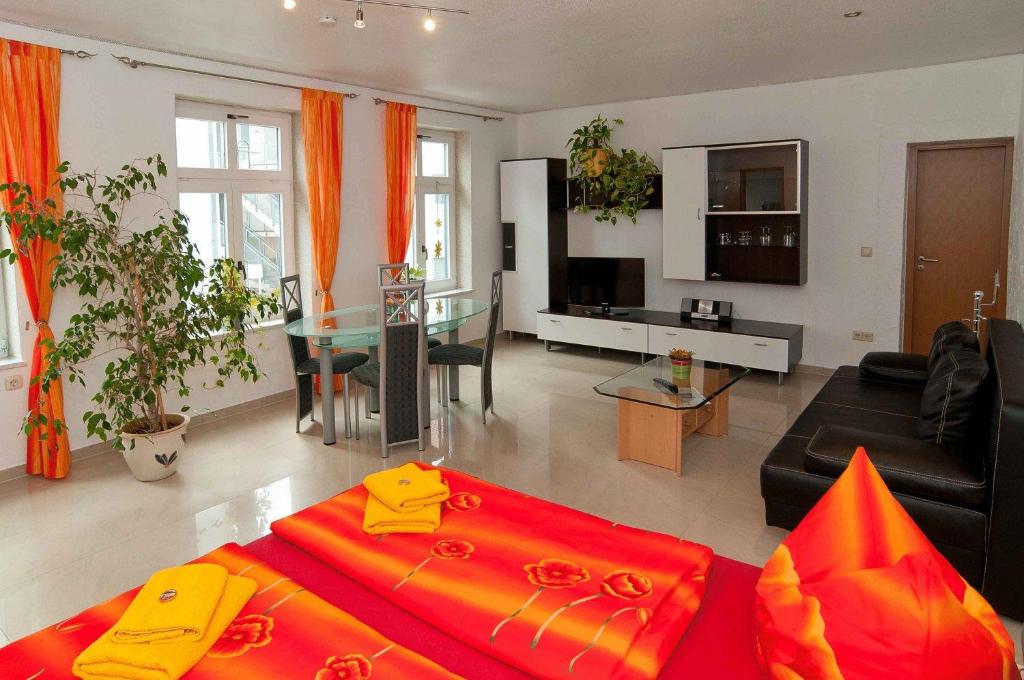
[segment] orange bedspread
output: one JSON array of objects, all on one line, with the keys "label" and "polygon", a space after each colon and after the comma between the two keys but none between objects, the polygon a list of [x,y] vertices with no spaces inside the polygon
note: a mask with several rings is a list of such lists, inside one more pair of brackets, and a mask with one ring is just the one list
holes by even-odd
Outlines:
[{"label": "orange bedspread", "polygon": [[434,534],[364,535],[361,526],[367,491],[359,486],[271,525],[275,534],[324,561],[445,632],[534,675],[551,678],[654,678],[688,627],[701,602],[712,553],[709,548],[666,535],[623,526],[488,483],[459,472],[442,469],[452,493],[443,510],[441,528]]},{"label": "orange bedspread", "polygon": [[[231,574],[242,574],[257,581],[258,591],[204,659],[183,677],[189,680],[219,679],[276,680],[287,678],[318,680],[363,680],[370,678],[457,678],[432,662],[400,646],[261,563],[236,544],[228,544],[195,561],[223,564]],[[0,679],[72,678],[72,663],[78,654],[115,623],[139,590],[135,589],[0,649]]]}]

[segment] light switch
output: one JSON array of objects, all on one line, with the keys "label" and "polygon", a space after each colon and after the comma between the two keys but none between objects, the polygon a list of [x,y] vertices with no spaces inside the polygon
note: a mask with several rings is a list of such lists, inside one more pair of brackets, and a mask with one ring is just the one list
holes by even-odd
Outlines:
[{"label": "light switch", "polygon": [[863,246],[860,249],[860,253],[861,257],[873,257],[873,247]]}]

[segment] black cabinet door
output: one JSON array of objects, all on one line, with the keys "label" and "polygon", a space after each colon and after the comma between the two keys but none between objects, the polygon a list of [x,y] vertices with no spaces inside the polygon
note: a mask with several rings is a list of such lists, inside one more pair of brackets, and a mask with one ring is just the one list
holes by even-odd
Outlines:
[{"label": "black cabinet door", "polygon": [[516,242],[515,235],[516,227],[515,223],[505,221],[502,225],[502,266],[504,271],[516,271]]}]

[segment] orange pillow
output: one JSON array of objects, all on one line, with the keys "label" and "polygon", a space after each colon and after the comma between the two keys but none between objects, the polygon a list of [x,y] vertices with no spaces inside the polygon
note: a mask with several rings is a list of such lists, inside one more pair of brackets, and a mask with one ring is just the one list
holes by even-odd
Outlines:
[{"label": "orange pillow", "polygon": [[1012,640],[994,611],[931,544],[889,490],[861,447],[841,476],[769,559],[756,586],[758,652],[763,670],[772,678],[791,680],[827,678],[859,679],[1000,680],[1018,679]]}]

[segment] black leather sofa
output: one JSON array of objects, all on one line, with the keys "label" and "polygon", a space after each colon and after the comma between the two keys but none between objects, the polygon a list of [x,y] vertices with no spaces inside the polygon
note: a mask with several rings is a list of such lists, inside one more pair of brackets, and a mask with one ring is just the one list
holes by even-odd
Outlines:
[{"label": "black leather sofa", "polygon": [[914,355],[886,354],[888,365],[882,375],[868,374],[853,366],[841,366],[765,459],[761,469],[761,487],[768,525],[793,529],[844,469],[857,446],[864,446],[888,486],[923,531],[969,583],[980,590],[1000,614],[1024,620],[1024,331],[1016,321],[991,320],[985,360],[989,368],[977,394],[966,439],[941,444],[919,438],[918,423],[928,359]]}]

